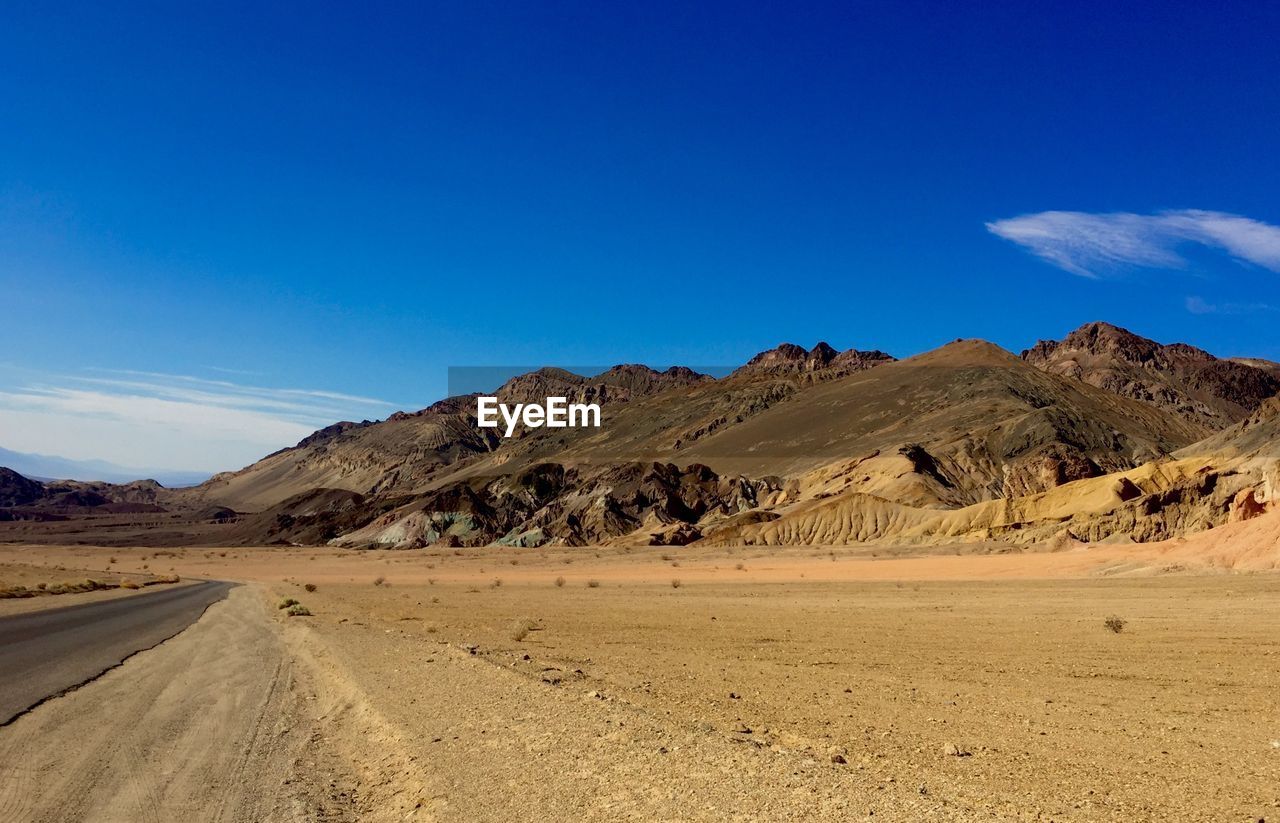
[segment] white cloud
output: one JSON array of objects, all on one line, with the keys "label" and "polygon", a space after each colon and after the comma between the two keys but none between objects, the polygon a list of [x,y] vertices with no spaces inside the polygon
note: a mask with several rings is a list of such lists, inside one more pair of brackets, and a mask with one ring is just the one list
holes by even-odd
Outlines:
[{"label": "white cloud", "polygon": [[276,449],[293,444],[316,429],[341,419],[383,417],[395,407],[383,400],[308,389],[271,389],[186,376],[139,372],[106,372],[112,377],[62,377],[0,391],[0,446],[17,451],[56,455],[74,459],[100,459],[125,465],[172,470],[223,470],[241,467]]},{"label": "white cloud", "polygon": [[1223,251],[1235,259],[1280,272],[1280,227],[1238,215],[1202,210],[1179,210],[1150,215],[1127,213],[1094,214],[1081,212],[1049,211],[995,221],[985,225],[990,232],[1023,246],[1031,252],[1071,273],[1087,277],[1097,277],[1108,270],[1126,266],[1157,268],[1182,268],[1187,262],[1176,250],[1184,244],[1196,244]]}]

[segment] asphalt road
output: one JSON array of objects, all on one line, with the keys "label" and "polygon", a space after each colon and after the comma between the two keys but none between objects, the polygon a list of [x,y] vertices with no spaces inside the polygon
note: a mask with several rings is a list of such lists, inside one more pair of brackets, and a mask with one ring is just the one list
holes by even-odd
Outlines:
[{"label": "asphalt road", "polygon": [[233,584],[217,581],[206,581],[124,597],[0,618],[0,725],[6,725],[29,708],[97,677],[134,653],[153,647],[186,629],[212,604],[226,597]]}]

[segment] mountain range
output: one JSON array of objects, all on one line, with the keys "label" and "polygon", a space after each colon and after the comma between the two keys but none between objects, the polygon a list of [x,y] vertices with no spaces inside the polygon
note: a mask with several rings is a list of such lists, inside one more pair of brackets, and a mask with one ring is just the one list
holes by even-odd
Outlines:
[{"label": "mountain range", "polygon": [[[456,397],[379,422],[339,422],[238,472],[222,473],[188,490],[93,489],[105,501],[132,506],[130,540],[149,540],[137,505],[157,505],[166,541],[231,544],[279,543],[401,548],[434,545],[738,544],[815,545],[878,542],[924,545],[979,541],[1059,546],[1087,540],[1166,540],[1265,512],[1280,476],[1280,366],[1260,359],[1222,359],[1183,343],[1161,344],[1105,323],[1089,323],[1060,340],[1044,340],[1018,355],[981,340],[960,340],[903,361],[884,353],[782,344],[719,380],[679,367],[662,371],[626,364],[589,378],[556,369],[541,369],[513,378],[496,391],[501,402],[528,402],[554,395],[601,403],[605,417],[601,429],[531,429],[508,439],[476,426],[474,396]],[[11,492],[7,518],[31,535],[62,534],[87,517],[82,505],[69,517],[53,490]],[[123,514],[103,511],[104,526]]]},{"label": "mountain range", "polygon": [[86,482],[127,483],[138,480],[151,479],[171,488],[197,485],[209,478],[210,472],[198,472],[126,467],[100,460],[78,460],[55,456],[17,452],[0,447],[0,466],[4,466],[32,478],[45,479],[72,480]]}]

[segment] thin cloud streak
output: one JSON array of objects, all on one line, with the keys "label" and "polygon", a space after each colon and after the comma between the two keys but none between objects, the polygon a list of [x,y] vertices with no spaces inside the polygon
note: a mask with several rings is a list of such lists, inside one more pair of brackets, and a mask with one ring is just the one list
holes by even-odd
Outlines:
[{"label": "thin cloud streak", "polygon": [[1280,227],[1234,214],[1201,210],[1178,210],[1149,215],[1129,213],[1096,214],[1065,211],[1049,211],[994,221],[986,224],[987,231],[1022,246],[1032,253],[1068,272],[1084,277],[1097,278],[1115,269],[1126,267],[1181,269],[1188,263],[1177,251],[1180,246],[1194,244],[1222,251],[1237,260],[1280,273]]},{"label": "thin cloud streak", "polygon": [[285,388],[268,388],[244,385],[222,380],[212,380],[193,376],[133,370],[101,369],[102,373],[127,375],[162,380],[171,380],[229,390],[234,393],[265,397],[280,397],[287,396],[330,399],[351,403],[382,406],[396,406],[391,401],[320,390]]},{"label": "thin cloud streak", "polygon": [[293,388],[275,389],[181,375],[115,370],[107,377],[60,376],[0,390],[0,445],[18,451],[58,455],[74,459],[102,459],[125,465],[143,465],[155,468],[216,471],[237,468],[281,447],[292,445],[315,430],[341,419],[383,417],[396,407],[386,401],[326,391]]},{"label": "thin cloud streak", "polygon": [[1277,310],[1276,306],[1264,303],[1211,303],[1198,296],[1188,296],[1185,301],[1185,306],[1188,312],[1199,315],[1210,315],[1214,314],[1231,315],[1250,314]]}]

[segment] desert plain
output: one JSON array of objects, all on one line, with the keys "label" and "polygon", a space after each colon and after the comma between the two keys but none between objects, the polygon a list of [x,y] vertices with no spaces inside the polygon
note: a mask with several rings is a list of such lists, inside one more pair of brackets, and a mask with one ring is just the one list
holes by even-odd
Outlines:
[{"label": "desert plain", "polygon": [[[10,546],[0,549],[0,574],[46,569],[50,582],[91,574],[175,574],[243,582],[190,629],[105,676],[0,727],[0,816],[13,820],[144,819],[157,808],[221,820],[1266,820],[1280,813],[1280,576],[1213,565],[1209,548],[1173,543],[1075,547],[1054,552],[974,544],[923,553],[879,547],[772,547],[431,548],[399,551],[269,547],[193,549]],[[1215,530],[1248,538],[1274,517]],[[298,600],[312,614],[289,618],[279,604]],[[103,595],[92,593],[39,598],[48,602]]]}]

